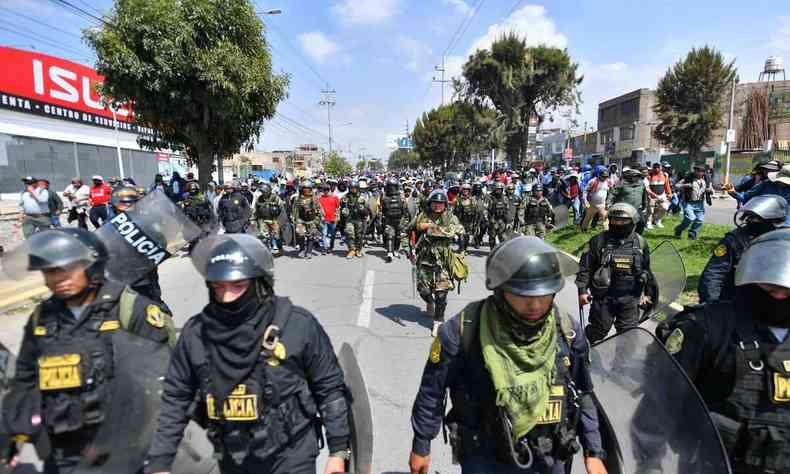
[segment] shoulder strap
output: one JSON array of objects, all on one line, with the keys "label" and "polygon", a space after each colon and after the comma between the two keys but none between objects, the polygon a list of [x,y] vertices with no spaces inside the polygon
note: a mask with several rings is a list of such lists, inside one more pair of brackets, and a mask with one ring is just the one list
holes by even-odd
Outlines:
[{"label": "shoulder strap", "polygon": [[475,338],[479,332],[480,316],[481,316],[482,308],[486,300],[481,300],[469,304],[462,312],[460,316],[460,326],[461,346],[464,354],[469,354]]},{"label": "shoulder strap", "polygon": [[575,330],[573,329],[573,325],[569,314],[562,312],[555,306],[555,313],[560,330],[569,346],[573,346],[573,342],[577,335]]},{"label": "shoulder strap", "polygon": [[121,293],[119,300],[119,317],[121,328],[128,330],[130,326],[137,294],[129,288],[125,288]]}]

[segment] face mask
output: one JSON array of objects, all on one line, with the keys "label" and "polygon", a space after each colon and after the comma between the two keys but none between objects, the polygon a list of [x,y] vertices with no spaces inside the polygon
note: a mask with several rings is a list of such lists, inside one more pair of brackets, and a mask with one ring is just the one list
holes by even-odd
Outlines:
[{"label": "face mask", "polygon": [[609,226],[609,233],[614,237],[618,239],[623,239],[629,236],[634,231],[635,225],[632,223],[624,225],[617,226],[610,223]]},{"label": "face mask", "polygon": [[786,328],[790,328],[790,299],[778,300],[772,297],[758,286],[753,284],[736,287],[736,300],[741,308],[749,312],[753,318],[773,327]]}]

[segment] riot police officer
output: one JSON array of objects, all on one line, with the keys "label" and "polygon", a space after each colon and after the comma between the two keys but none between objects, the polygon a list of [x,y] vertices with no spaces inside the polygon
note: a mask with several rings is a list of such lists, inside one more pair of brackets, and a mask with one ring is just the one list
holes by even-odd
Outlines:
[{"label": "riot police officer", "polygon": [[325,473],[342,472],[350,453],[350,432],[344,379],[329,338],[320,324],[310,312],[274,294],[273,258],[261,241],[249,235],[231,235],[225,234],[198,246],[192,256],[193,263],[206,280],[210,302],[201,313],[188,320],[175,347],[164,385],[158,427],[150,449],[146,473],[169,472],[188,420],[192,417],[206,428],[222,473],[314,473],[318,448],[319,418],[326,432],[330,454]]},{"label": "riot police officer", "polygon": [[510,230],[508,226],[508,214],[511,204],[510,200],[504,193],[504,184],[501,182],[496,182],[488,201],[487,213],[489,246],[492,250],[496,244],[503,241],[508,230]]},{"label": "riot police officer", "polygon": [[226,233],[245,233],[249,224],[250,215],[251,215],[250,205],[246,197],[240,191],[240,183],[236,181],[232,181],[230,192],[226,192],[219,201],[217,208],[218,217],[222,224]]},{"label": "riot police officer", "polygon": [[[126,331],[142,337],[165,350],[168,343],[175,344],[175,331],[170,315],[161,304],[135,292],[123,284],[105,278],[105,267],[109,257],[106,247],[93,233],[83,229],[68,228],[40,232],[31,237],[22,249],[8,253],[4,258],[18,261],[30,271],[41,271],[52,295],[36,307],[24,328],[15,374],[8,393],[3,401],[3,421],[8,432],[19,440],[48,439],[51,448],[44,462],[44,473],[71,473],[79,463],[101,464],[100,460],[88,460],[93,444],[104,442],[95,438],[103,423],[109,422],[112,401],[110,384],[118,383],[113,377],[124,377],[118,372],[119,356],[114,351],[115,332]],[[143,418],[122,429],[140,436],[148,420]],[[132,474],[140,468],[143,460],[141,454],[137,467],[131,466],[124,472]],[[4,259],[4,268],[15,265]],[[129,394],[141,398],[146,397],[145,393]]]},{"label": "riot police officer", "polygon": [[[163,301],[161,287],[159,281],[158,268],[154,267],[148,272],[137,280],[130,284],[131,289],[155,301],[167,309],[168,314],[172,312]],[[112,192],[110,202],[113,214],[116,215],[125,212],[130,209],[140,200],[141,196],[139,192],[136,188],[124,185],[119,185]],[[150,237],[156,239],[156,236],[152,235]]]},{"label": "riot police officer", "polygon": [[649,201],[649,197],[644,182],[642,173],[639,170],[625,167],[622,174],[622,179],[615,187],[610,190],[606,200],[606,206],[609,210],[615,203],[625,203],[631,205],[637,212],[637,216],[635,222],[635,230],[640,236],[645,226],[645,214]]},{"label": "riot police officer", "polygon": [[763,234],[755,239],[742,255],[735,274],[735,294],[732,302],[721,301],[690,307],[657,328],[657,334],[694,383],[709,409],[723,441],[735,474],[790,473],[790,403],[790,340],[787,336],[790,325],[790,229],[780,229]]},{"label": "riot police officer", "polygon": [[618,333],[637,326],[639,322],[639,306],[645,299],[643,292],[652,281],[652,274],[650,270],[650,253],[647,241],[634,231],[639,218],[638,213],[631,205],[622,202],[612,206],[609,211],[609,229],[591,238],[580,261],[580,270],[576,279],[578,290],[580,307],[592,303],[589,318],[589,323],[585,329],[588,338],[592,343],[605,339],[613,324]]},{"label": "riot police officer", "polygon": [[407,223],[406,219],[409,213],[406,201],[402,196],[399,189],[400,185],[396,178],[392,177],[387,180],[385,187],[385,194],[381,199],[381,214],[384,225],[384,246],[387,251],[386,262],[391,262],[394,256],[399,254],[403,229]]},{"label": "riot police officer", "polygon": [[273,193],[270,185],[264,182],[260,189],[260,193],[255,202],[255,216],[259,232],[260,239],[273,251],[278,251],[281,255],[284,249],[279,241],[280,232],[279,219],[282,212],[283,203],[279,196]]},{"label": "riot police officer", "polygon": [[364,235],[366,224],[370,214],[370,210],[367,201],[360,193],[359,182],[352,182],[349,189],[349,193],[341,200],[341,216],[346,220],[345,231],[347,244],[349,250],[347,256],[348,260],[354,257],[362,258],[363,254],[364,240]]},{"label": "riot police officer", "polygon": [[190,181],[185,185],[185,189],[188,194],[183,203],[183,209],[186,216],[205,231],[208,231],[214,223],[214,214],[212,204],[206,198],[200,189],[199,183],[195,181]]},{"label": "riot police officer", "polygon": [[466,253],[471,239],[475,239],[475,244],[477,238],[480,219],[480,205],[477,199],[472,196],[472,186],[468,183],[464,183],[461,187],[460,195],[457,198],[452,211],[464,227],[464,234],[461,239],[459,251]]},{"label": "riot police officer", "polygon": [[522,232],[526,235],[534,235],[544,240],[547,226],[551,226],[555,218],[554,210],[549,201],[543,195],[543,188],[541,184],[537,183],[532,186],[531,192],[531,196],[525,197],[519,210],[519,219],[523,224]]},{"label": "riot police officer", "polygon": [[313,196],[313,184],[310,180],[303,182],[300,188],[300,194],[294,203],[293,217],[296,234],[301,248],[299,256],[308,259],[312,258],[314,246],[321,238],[320,226],[322,215],[321,207],[317,197]]},{"label": "riot police officer", "polygon": [[[443,325],[433,343],[412,412],[414,436],[409,464],[412,474],[429,473],[431,440],[440,432],[443,422],[448,426],[454,457],[460,462],[463,473],[565,473],[574,455],[583,449],[588,474],[605,474],[603,450],[586,358],[587,346],[579,327],[554,304],[554,296],[563,288],[565,281],[578,267],[573,261],[536,237],[519,236],[498,245],[486,261],[486,286],[493,294],[469,305]],[[452,408],[445,418],[445,393],[449,389]]]},{"label": "riot police officer", "polygon": [[788,209],[787,201],[783,197],[776,195],[764,195],[753,198],[734,214],[735,229],[730,231],[720,240],[701,275],[698,286],[700,302],[704,303],[722,300],[731,300],[735,294],[734,275],[741,255],[753,239],[765,233],[776,229],[784,224]]}]

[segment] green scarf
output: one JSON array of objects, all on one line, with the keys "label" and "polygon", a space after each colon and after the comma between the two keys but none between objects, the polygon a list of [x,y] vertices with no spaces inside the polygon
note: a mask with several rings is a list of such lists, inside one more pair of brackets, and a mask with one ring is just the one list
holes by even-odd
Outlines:
[{"label": "green scarf", "polygon": [[[514,314],[507,303],[496,305],[492,296],[486,300],[482,309],[480,324],[480,338],[483,358],[487,369],[491,375],[496,394],[496,406],[504,408],[513,426],[513,439],[516,441],[531,431],[545,412],[555,374],[555,360],[557,349],[557,330],[553,308],[545,319],[535,323],[526,322]],[[537,333],[527,336],[520,329],[534,328],[535,324],[543,324]]]}]

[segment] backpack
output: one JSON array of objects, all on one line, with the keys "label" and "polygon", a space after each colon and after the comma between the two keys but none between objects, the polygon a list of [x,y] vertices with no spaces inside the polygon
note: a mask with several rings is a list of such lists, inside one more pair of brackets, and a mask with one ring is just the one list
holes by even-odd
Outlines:
[{"label": "backpack", "polygon": [[59,214],[64,208],[64,204],[58,193],[53,191],[49,191],[48,205],[50,213],[55,214]]}]

